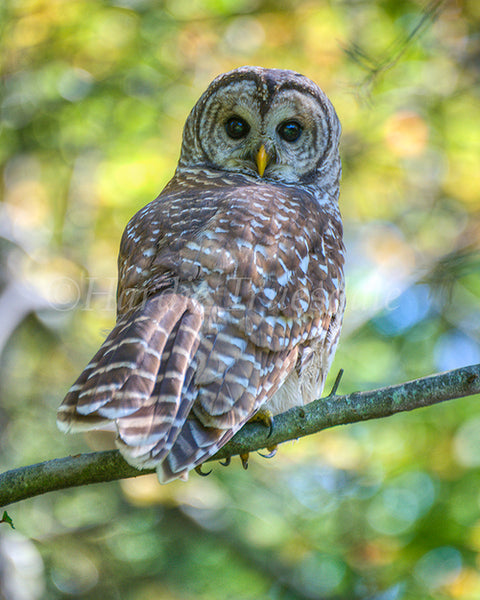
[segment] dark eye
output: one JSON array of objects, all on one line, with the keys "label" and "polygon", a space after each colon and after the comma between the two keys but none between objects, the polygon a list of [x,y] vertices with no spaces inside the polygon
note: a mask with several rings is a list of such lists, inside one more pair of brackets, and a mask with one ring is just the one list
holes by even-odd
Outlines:
[{"label": "dark eye", "polygon": [[242,118],[238,116],[233,116],[226,121],[225,125],[225,129],[228,136],[233,139],[240,139],[244,137],[249,133],[250,127],[248,123]]},{"label": "dark eye", "polygon": [[280,124],[277,130],[280,137],[284,140],[288,142],[295,142],[300,136],[303,129],[299,122],[293,120],[289,120],[284,122]]}]

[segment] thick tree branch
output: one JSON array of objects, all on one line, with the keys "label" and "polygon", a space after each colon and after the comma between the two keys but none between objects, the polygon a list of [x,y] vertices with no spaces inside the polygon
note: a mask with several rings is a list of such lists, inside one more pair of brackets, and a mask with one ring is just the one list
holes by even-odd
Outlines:
[{"label": "thick tree branch", "polygon": [[[293,409],[275,418],[273,432],[269,437],[267,427],[259,423],[249,423],[210,460],[216,460],[249,452],[315,433],[333,426],[384,417],[449,400],[480,393],[480,364],[477,364],[405,383],[366,392],[357,392],[343,396],[331,396],[320,399],[304,407]],[[11,503],[51,491],[77,486],[134,477],[153,472],[152,470],[138,471],[124,461],[118,451],[105,451],[66,457],[11,470],[0,475],[0,507]]]}]

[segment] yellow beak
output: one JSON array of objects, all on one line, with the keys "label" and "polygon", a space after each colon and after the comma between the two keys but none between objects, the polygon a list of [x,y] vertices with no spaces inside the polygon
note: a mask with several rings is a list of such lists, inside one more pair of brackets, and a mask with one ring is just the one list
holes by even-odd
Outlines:
[{"label": "yellow beak", "polygon": [[260,176],[261,177],[263,177],[264,172],[270,158],[265,149],[265,146],[262,144],[258,151],[256,158],[257,169]]}]

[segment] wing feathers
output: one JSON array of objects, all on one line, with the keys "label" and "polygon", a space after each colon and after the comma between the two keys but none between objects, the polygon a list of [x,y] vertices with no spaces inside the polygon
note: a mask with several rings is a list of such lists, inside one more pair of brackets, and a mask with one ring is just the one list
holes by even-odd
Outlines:
[{"label": "wing feathers", "polygon": [[280,387],[296,363],[297,348],[274,352],[249,341],[231,324],[225,323],[219,328],[205,323],[202,305],[194,300],[177,294],[165,294],[149,300],[135,312],[119,321],[100,349],[70,390],[59,410],[58,425],[65,430],[108,428],[114,422],[118,435],[116,443],[126,460],[139,468],[156,466],[160,482],[166,482],[176,478],[186,478],[189,470],[202,463],[228,441]]},{"label": "wing feathers", "polygon": [[149,300],[132,315],[120,319],[100,349],[70,390],[59,409],[57,421],[62,430],[85,429],[89,416],[98,427],[112,419],[121,419],[154,403],[153,393],[162,360],[163,351],[172,331],[187,310],[195,315],[193,321],[186,320],[190,336],[194,330],[199,331],[203,311],[198,303],[180,295],[166,294]]}]

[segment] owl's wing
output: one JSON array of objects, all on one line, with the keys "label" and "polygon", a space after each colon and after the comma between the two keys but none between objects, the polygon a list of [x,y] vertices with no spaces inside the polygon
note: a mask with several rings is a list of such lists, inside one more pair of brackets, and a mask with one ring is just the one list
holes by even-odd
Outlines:
[{"label": "owl's wing", "polygon": [[164,294],[150,299],[126,319],[121,319],[67,395],[59,410],[57,421],[63,430],[110,429],[113,422],[118,434],[117,445],[128,462],[140,468],[157,467],[160,481],[165,482],[178,477],[186,477],[187,472],[210,457],[233,436],[280,387],[297,360],[297,349],[293,348],[280,352],[272,352],[251,342],[233,326],[214,323],[212,329],[205,317],[203,307],[196,301],[177,294]]}]

